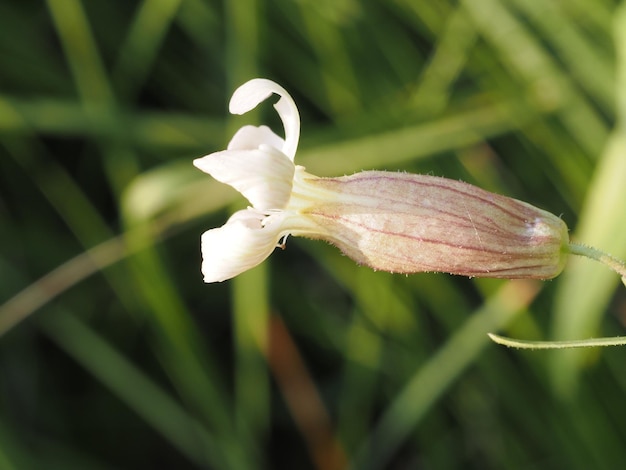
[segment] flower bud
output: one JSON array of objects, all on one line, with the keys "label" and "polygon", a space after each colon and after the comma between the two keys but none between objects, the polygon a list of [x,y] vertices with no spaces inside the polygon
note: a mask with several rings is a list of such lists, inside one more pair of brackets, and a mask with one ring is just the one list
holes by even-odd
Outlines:
[{"label": "flower bud", "polygon": [[312,178],[307,180],[307,184],[337,196],[320,198],[308,207],[301,209],[300,214],[319,226],[319,235],[309,233],[304,236],[328,240],[357,262],[375,269],[398,273],[443,272],[460,275],[505,278],[527,278],[546,279],[555,277],[562,271],[568,251],[568,228],[559,217],[526,203],[489,192],[463,182],[433,176],[373,171],[365,171],[354,175],[335,178]]}]

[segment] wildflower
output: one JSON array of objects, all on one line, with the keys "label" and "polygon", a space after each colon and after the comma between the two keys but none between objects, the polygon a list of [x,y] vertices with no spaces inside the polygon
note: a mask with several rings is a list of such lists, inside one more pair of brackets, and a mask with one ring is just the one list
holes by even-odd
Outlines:
[{"label": "wildflower", "polygon": [[335,245],[356,262],[374,269],[400,273],[412,273],[429,271],[474,276],[509,278],[552,278],[562,271],[569,248],[568,228],[559,217],[520,201],[492,193],[462,182],[433,176],[377,171],[366,171],[343,177],[323,178],[307,173],[304,168],[294,163],[300,129],[299,113],[293,99],[282,87],[267,79],[253,79],[235,90],[229,105],[231,113],[244,114],[275,93],[281,97],[274,106],[284,126],[285,138],[281,138],[265,126],[244,126],[234,136],[226,149],[195,160],[194,165],[214,178],[235,188],[247,198],[251,206],[232,215],[225,225],[202,234],[203,273],[205,282],[219,282],[233,277],[261,263],[277,246],[284,247],[288,234],[326,240]]}]

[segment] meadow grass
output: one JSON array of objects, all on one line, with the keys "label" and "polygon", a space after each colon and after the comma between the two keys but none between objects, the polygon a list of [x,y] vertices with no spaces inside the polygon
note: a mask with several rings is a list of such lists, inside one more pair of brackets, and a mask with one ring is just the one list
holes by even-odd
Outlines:
[{"label": "meadow grass", "polygon": [[342,175],[365,169],[418,172],[460,179],[562,215],[575,240],[624,258],[626,249],[626,4],[611,0],[427,0],[275,0],[148,0],[131,2],[96,0],[36,0],[1,4],[0,8],[0,469],[214,468],[219,469],[400,469],[413,468],[514,469],[611,469],[626,459],[626,429],[624,349],[515,352],[490,342],[487,332],[534,340],[623,335],[626,295],[617,275],[586,259],[571,259],[561,277],[548,282],[469,279],[442,274],[392,275],[359,267],[325,243],[292,238],[264,264],[228,282],[206,285],[201,281],[199,241],[202,231],[223,224],[230,213],[246,204],[235,191],[193,168],[192,159],[224,148],[234,131],[244,123],[279,125],[269,105],[243,117],[228,116],[227,102],[236,87],[253,77],[270,78],[289,90],[301,110],[302,136],[296,163],[321,176]]}]

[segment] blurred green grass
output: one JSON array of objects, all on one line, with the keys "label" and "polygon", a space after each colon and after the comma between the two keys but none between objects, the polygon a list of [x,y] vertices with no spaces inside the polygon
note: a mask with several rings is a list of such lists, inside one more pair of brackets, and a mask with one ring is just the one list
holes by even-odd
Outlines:
[{"label": "blurred green grass", "polygon": [[235,192],[191,167],[191,159],[223,148],[242,122],[277,122],[269,106],[241,118],[227,116],[227,101],[235,87],[256,75],[273,79],[293,93],[302,115],[302,139],[296,161],[318,175],[336,175],[372,168],[413,171],[461,179],[563,215],[575,239],[626,258],[626,150],[624,146],[626,107],[626,5],[612,0],[313,1],[93,0],[33,0],[0,4],[0,304],[0,469],[227,468],[460,468],[609,469],[626,459],[623,349],[564,352],[514,352],[491,344],[485,333],[496,330],[527,339],[568,338],[623,334],[626,298],[613,272],[584,260],[572,260],[562,277],[542,284],[458,278],[439,274],[395,276],[363,269],[323,243],[291,238],[287,247],[257,269],[220,285],[204,285],[200,273],[199,234],[224,222],[232,208],[244,203]]}]

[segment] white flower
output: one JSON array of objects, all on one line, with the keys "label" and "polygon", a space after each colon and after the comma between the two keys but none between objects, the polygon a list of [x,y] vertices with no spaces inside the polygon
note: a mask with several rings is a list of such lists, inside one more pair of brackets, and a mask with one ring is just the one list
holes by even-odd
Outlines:
[{"label": "white flower", "polygon": [[[252,207],[236,212],[223,227],[206,231],[202,236],[203,272],[205,282],[219,282],[233,277],[261,263],[288,234],[305,234],[318,230],[310,221],[298,215],[299,209],[308,204],[298,196],[307,196],[293,191],[295,186],[306,188],[306,178],[316,178],[306,173],[303,167],[293,164],[299,138],[300,123],[298,110],[291,96],[281,87],[272,81],[264,79],[253,79],[237,89],[232,96],[229,107],[231,114],[244,114],[275,93],[281,97],[274,106],[282,121],[285,132],[285,140],[265,126],[245,126],[236,133],[225,151],[217,152],[195,160],[194,165],[214,178],[235,188],[247,198]],[[310,197],[320,193],[312,188]]]},{"label": "white flower", "polygon": [[336,178],[319,178],[304,171],[304,167],[294,164],[300,129],[299,114],[294,101],[282,87],[267,79],[253,79],[236,90],[230,102],[230,113],[244,114],[275,93],[281,97],[275,106],[284,126],[285,138],[281,138],[265,126],[245,126],[236,133],[225,150],[194,160],[194,166],[243,193],[252,206],[233,214],[224,226],[205,232],[202,236],[202,270],[205,282],[220,282],[231,278],[261,263],[291,234],[330,241],[358,263],[385,271],[406,273],[437,271],[474,276],[514,278],[552,278],[562,270],[568,242],[567,228],[560,218],[523,202],[488,192],[466,183],[432,176],[372,171]]}]

